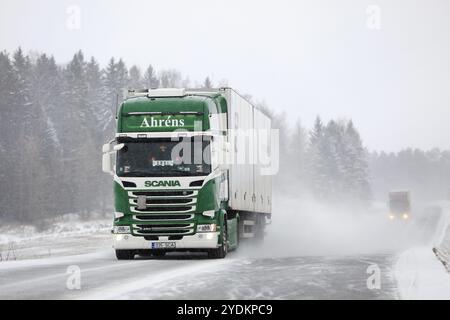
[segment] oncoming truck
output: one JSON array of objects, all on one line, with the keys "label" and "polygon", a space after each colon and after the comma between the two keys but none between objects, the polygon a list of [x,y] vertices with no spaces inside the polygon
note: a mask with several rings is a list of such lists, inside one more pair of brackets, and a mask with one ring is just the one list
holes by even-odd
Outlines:
[{"label": "oncoming truck", "polygon": [[399,219],[406,220],[410,219],[411,211],[411,205],[410,192],[402,190],[403,191],[389,191],[389,212],[390,210],[389,216],[390,220]]},{"label": "oncoming truck", "polygon": [[236,249],[243,238],[263,239],[266,224],[270,223],[272,206],[271,177],[277,170],[277,160],[272,149],[279,136],[272,134],[270,118],[231,88],[201,90],[175,89],[163,89],[129,90],[117,113],[117,131],[113,140],[103,146],[102,170],[113,175],[114,200],[113,245],[118,259],[132,259],[137,255],[163,256],[170,251],[206,251],[209,258],[224,258],[229,250]]}]

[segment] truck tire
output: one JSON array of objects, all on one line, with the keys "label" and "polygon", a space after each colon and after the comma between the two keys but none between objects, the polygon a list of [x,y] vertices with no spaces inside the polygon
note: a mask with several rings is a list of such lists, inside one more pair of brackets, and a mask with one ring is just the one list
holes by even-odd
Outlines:
[{"label": "truck tire", "polygon": [[212,249],[208,251],[208,258],[213,259],[221,259],[225,258],[228,252],[228,231],[226,223],[226,219],[224,225],[224,230],[222,238],[222,245],[216,249]]},{"label": "truck tire", "polygon": [[132,250],[115,250],[116,256],[118,260],[133,260],[135,255],[135,252]]}]

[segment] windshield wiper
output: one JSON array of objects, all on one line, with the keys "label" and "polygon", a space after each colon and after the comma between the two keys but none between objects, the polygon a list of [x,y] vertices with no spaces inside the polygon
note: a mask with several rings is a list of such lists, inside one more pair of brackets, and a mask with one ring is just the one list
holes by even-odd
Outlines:
[{"label": "windshield wiper", "polygon": [[190,170],[188,171],[185,170],[181,168],[173,168],[174,171],[181,173],[183,173],[188,176],[206,175],[209,174],[206,172],[198,172],[194,171],[194,172]]},{"label": "windshield wiper", "polygon": [[173,169],[169,171],[169,173],[171,172],[175,172],[180,173],[184,176],[190,176],[191,174],[191,172],[180,168],[173,168]]},{"label": "windshield wiper", "polygon": [[180,176],[187,176],[206,175],[209,173],[205,172],[191,172],[191,170],[186,171],[184,167],[171,167],[170,166],[170,170],[164,170],[164,169],[159,172],[134,171],[123,173],[119,176],[126,177],[152,177],[156,176],[161,177],[168,176],[174,173],[175,173]]},{"label": "windshield wiper", "polygon": [[122,176],[127,177],[144,177],[151,176],[152,174],[152,173],[141,171],[132,171],[134,172],[130,172],[122,174]]}]

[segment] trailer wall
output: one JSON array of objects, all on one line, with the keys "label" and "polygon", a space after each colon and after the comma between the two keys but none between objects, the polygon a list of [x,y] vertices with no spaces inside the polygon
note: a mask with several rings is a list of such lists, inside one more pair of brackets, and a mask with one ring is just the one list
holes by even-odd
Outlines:
[{"label": "trailer wall", "polygon": [[263,158],[266,159],[270,156],[270,139],[271,119],[232,89],[225,89],[224,95],[227,101],[228,111],[228,128],[233,129],[231,134],[228,135],[228,140],[233,161],[229,168],[229,206],[234,210],[258,212],[259,213],[270,213],[272,201],[271,196],[271,175],[263,175],[260,169],[268,164],[262,162]]}]

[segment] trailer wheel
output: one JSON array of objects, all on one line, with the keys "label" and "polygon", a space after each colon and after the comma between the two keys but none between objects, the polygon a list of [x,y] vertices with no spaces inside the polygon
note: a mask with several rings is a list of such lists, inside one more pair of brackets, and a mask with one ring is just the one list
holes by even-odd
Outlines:
[{"label": "trailer wheel", "polygon": [[213,259],[224,259],[228,252],[228,231],[227,227],[226,218],[225,217],[224,225],[224,229],[222,237],[222,245],[218,248],[209,250],[208,253],[208,258]]},{"label": "trailer wheel", "polygon": [[132,250],[115,250],[116,256],[118,260],[133,260],[135,255],[135,252]]}]

